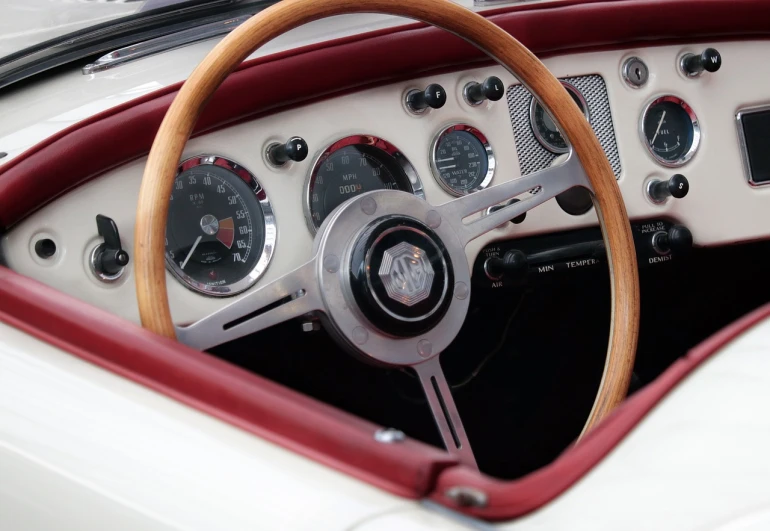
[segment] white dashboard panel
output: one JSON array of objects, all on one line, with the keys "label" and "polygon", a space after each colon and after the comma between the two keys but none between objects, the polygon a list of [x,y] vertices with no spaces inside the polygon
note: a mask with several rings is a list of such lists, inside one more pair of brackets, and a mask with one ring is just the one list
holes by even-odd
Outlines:
[{"label": "white dashboard panel", "polygon": [[[686,225],[692,232],[696,245],[711,246],[765,238],[770,235],[770,188],[750,188],[744,174],[734,116],[740,108],[769,103],[770,69],[763,67],[770,43],[759,42],[699,43],[688,46],[662,46],[559,56],[544,60],[556,77],[599,74],[606,82],[622,170],[618,181],[631,219],[666,217]],[[238,162],[254,173],[271,198],[278,225],[276,252],[268,270],[253,290],[308,260],[313,242],[303,214],[303,190],[315,156],[335,140],[356,133],[377,135],[396,145],[412,163],[422,180],[427,201],[438,205],[453,199],[434,180],[429,167],[429,148],[434,135],[447,125],[460,122],[477,127],[488,137],[498,162],[492,186],[521,176],[508,109],[504,100],[472,107],[463,102],[462,90],[467,82],[497,74],[508,86],[517,81],[500,67],[491,66],[387,85],[300,107],[192,139],[183,155],[218,154]],[[11,268],[131,320],[138,321],[132,264],[120,280],[109,285],[96,280],[89,270],[87,256],[99,240],[94,219],[99,213],[112,217],[118,225],[125,248],[132,252],[136,201],[145,158],[112,171],[56,200],[12,229],[2,240],[3,253]],[[703,135],[699,151],[684,167],[674,170],[661,167],[650,157],[639,136],[639,116],[648,101],[667,93],[684,98],[698,114]],[[582,227],[598,223],[593,209],[580,217],[567,214],[553,200],[529,212],[524,223],[492,231],[467,248],[470,263],[481,248],[491,241]],[[188,290],[169,274],[167,278],[172,314],[176,323],[192,322],[228,304],[233,299],[213,299]],[[429,83],[441,83],[450,95],[444,107],[417,117],[409,114],[401,103],[407,89],[423,87]],[[263,160],[264,148],[270,143],[301,135],[311,147],[308,159],[277,170]],[[690,80],[679,72],[675,63],[683,52],[698,52],[708,46],[717,47],[724,60],[720,71]],[[689,196],[657,206],[644,196],[647,180],[667,178],[677,172],[686,175],[691,185]],[[648,84],[637,90],[625,84],[621,77],[621,64],[631,55],[643,59],[651,72]],[[40,234],[48,235],[58,243],[57,255],[42,261],[32,249]]]}]

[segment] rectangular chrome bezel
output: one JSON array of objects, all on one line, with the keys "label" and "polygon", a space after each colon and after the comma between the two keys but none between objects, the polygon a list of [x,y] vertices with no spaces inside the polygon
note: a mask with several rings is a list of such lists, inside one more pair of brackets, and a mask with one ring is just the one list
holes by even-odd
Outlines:
[{"label": "rectangular chrome bezel", "polygon": [[770,111],[770,104],[764,104],[766,105],[756,106],[739,109],[735,116],[739,139],[742,162],[746,179],[750,186],[755,187],[760,187],[770,185],[770,180],[763,182],[757,182],[753,179],[743,124],[743,116],[765,111]]}]

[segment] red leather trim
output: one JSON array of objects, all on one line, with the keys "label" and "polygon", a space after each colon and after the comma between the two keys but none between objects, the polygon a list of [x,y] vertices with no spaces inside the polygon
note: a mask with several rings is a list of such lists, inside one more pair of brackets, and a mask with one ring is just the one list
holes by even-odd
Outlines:
[{"label": "red leather trim", "polygon": [[[222,85],[202,115],[196,128],[196,134],[269,112],[352,91],[485,60],[479,51],[453,35],[421,24],[413,24],[300,48],[247,62]],[[520,5],[486,13],[489,18],[515,36],[536,53],[544,55],[581,50],[698,39],[740,38],[770,35],[770,3],[762,0],[666,0],[665,15],[661,15],[662,3],[657,0],[564,0],[559,2]],[[72,126],[42,142],[0,168],[0,228],[9,227],[49,201],[93,177],[147,153],[163,116],[180,85],[174,85],[103,112]],[[355,64],[356,68],[339,68],[340,64]]]},{"label": "red leather trim", "polygon": [[0,266],[0,320],[76,356],[272,442],[400,496],[420,499],[428,494],[439,471],[458,462],[444,451],[412,440],[399,444],[384,444],[374,441],[373,434],[379,427],[206,354],[154,334],[140,327]]},{"label": "red leather trim", "polygon": [[566,451],[551,464],[517,481],[501,481],[482,475],[464,466],[453,467],[445,470],[439,477],[436,489],[431,496],[434,500],[453,507],[454,502],[443,494],[450,488],[461,485],[478,488],[488,495],[488,505],[483,508],[457,508],[477,517],[494,521],[508,520],[531,512],[550,502],[573,485],[597,464],[630,433],[637,424],[678,384],[715,353],[756,324],[770,317],[770,303],[735,322],[709,338],[676,362],[653,382],[627,400],[580,442]]},{"label": "red leather trim", "polygon": [[140,327],[0,266],[0,320],[76,356],[279,445],[398,495],[411,498],[429,497],[452,508],[455,502],[443,495],[449,488],[460,485],[477,487],[488,495],[488,505],[483,508],[455,508],[487,520],[507,520],[530,512],[548,503],[569,488],[600,461],[680,382],[712,355],[755,324],[770,317],[770,304],[758,309],[714,335],[674,364],[655,381],[634,395],[578,444],[566,451],[550,465],[517,481],[499,481],[462,466],[445,452],[412,440],[394,445],[376,443],[372,436],[377,426],[205,354],[149,332]]}]

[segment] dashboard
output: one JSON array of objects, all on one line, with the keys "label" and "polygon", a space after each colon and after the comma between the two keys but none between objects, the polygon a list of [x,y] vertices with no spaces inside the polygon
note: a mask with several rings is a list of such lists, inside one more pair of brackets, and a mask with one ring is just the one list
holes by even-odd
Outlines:
[{"label": "dashboard", "polygon": [[[436,204],[561,163],[569,148],[548,115],[510,73],[498,66],[485,66],[389,84],[312,103],[201,135],[188,141],[172,194],[166,244],[168,298],[176,324],[196,321],[310,259],[314,233],[332,209],[349,197],[377,188],[399,189]],[[762,147],[768,126],[764,117],[770,71],[752,67],[762,63],[770,45],[762,40],[648,47],[557,56],[544,60],[590,121],[615,172],[630,218],[640,226],[686,226],[696,246],[715,246],[770,237],[770,187]],[[3,256],[13,269],[130,320],[139,321],[131,263],[136,202],[146,158],[109,171],[52,202],[11,229],[2,239]],[[597,218],[587,194],[578,192],[550,201],[474,241],[466,249],[469,264],[495,250],[495,243],[596,226]]]}]

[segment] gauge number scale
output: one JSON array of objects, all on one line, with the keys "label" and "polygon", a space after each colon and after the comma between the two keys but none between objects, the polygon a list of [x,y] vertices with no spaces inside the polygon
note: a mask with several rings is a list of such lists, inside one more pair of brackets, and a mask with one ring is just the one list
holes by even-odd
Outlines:
[{"label": "gauge number scale", "polygon": [[235,294],[251,286],[264,271],[271,256],[275,241],[275,223],[269,201],[253,175],[236,163],[220,157],[203,157],[184,161],[175,179],[170,200],[166,234],[166,262],[170,270],[189,288],[210,295],[222,296]]},{"label": "gauge number scale", "polygon": [[669,167],[677,167],[683,165],[692,158],[698,147],[700,139],[700,129],[696,115],[686,102],[675,96],[666,96],[655,99],[647,106],[642,115],[641,131],[643,139],[648,150],[654,159],[662,165]]},{"label": "gauge number scale", "polygon": [[431,169],[436,180],[446,191],[455,196],[465,195],[484,188],[488,186],[493,177],[495,169],[495,159],[492,149],[484,135],[477,129],[466,124],[454,124],[442,130],[434,139],[431,151]]},{"label": "gauge number scale", "polygon": [[363,135],[356,135],[341,139],[330,146],[321,154],[314,165],[308,180],[306,195],[306,215],[309,228],[314,234],[329,214],[340,205],[350,199],[367,192],[385,189],[405,191],[424,198],[421,184],[413,167],[395,146],[380,138]]}]

